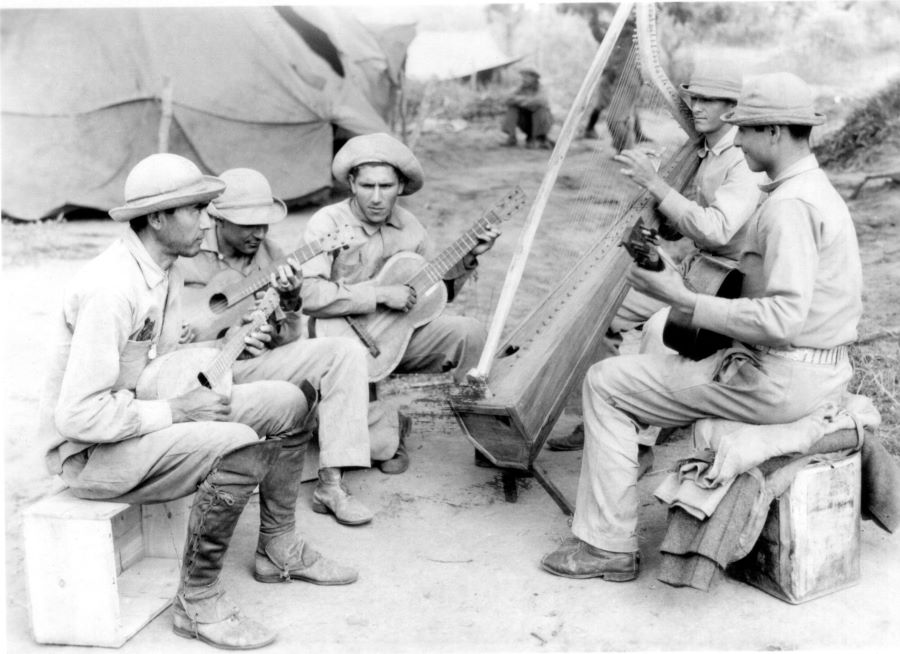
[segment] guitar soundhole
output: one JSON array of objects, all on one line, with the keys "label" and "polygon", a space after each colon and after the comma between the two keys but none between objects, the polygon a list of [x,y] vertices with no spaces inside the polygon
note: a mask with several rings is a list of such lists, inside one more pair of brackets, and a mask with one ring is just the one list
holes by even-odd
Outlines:
[{"label": "guitar soundhole", "polygon": [[218,314],[223,312],[227,309],[228,305],[227,297],[221,293],[216,293],[210,297],[209,303],[209,307],[212,312]]}]

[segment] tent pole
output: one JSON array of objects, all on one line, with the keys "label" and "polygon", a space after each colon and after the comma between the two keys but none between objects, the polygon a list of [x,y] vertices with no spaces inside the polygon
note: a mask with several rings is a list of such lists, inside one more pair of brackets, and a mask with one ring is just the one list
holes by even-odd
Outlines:
[{"label": "tent pole", "polygon": [[163,153],[168,152],[169,146],[169,135],[173,112],[173,83],[170,77],[166,76],[163,82],[163,88],[161,96],[161,116],[158,133],[158,152]]}]

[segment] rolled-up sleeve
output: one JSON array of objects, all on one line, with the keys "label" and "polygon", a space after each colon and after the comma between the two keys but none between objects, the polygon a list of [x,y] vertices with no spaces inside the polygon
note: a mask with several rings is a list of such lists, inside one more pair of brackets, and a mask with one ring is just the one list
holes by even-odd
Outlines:
[{"label": "rolled-up sleeve", "polygon": [[69,440],[95,443],[120,441],[165,428],[172,424],[171,409],[167,401],[137,400],[129,389],[114,390],[120,375],[120,356],[128,341],[130,329],[132,308],[126,298],[115,291],[103,289],[79,300],[76,316],[70,315],[71,311],[67,306],[66,321],[73,329],[68,360],[54,415],[56,427],[61,435]]},{"label": "rolled-up sleeve", "polygon": [[745,292],[749,296],[731,300],[701,294],[697,298],[692,319],[693,326],[709,329],[732,337],[746,343],[785,347],[801,332],[809,312],[814,291],[819,258],[814,229],[808,207],[799,200],[788,199],[767,202],[759,217],[760,274],[745,280]]}]

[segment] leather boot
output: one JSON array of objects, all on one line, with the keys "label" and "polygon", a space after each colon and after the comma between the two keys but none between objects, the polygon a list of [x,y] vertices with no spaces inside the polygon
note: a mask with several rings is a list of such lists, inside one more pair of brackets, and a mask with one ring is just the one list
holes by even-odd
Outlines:
[{"label": "leather boot", "polygon": [[301,476],[308,439],[304,438],[289,438],[281,441],[281,448],[277,460],[260,484],[260,530],[255,559],[254,578],[263,583],[283,582],[295,579],[323,585],[335,585],[351,583],[357,579],[356,571],[326,558],[307,545],[295,532],[295,511],[301,484]]},{"label": "leather boot", "polygon": [[241,615],[236,605],[227,597],[218,580],[224,558],[238,520],[254,489],[275,461],[279,451],[276,443],[260,442],[241,448],[221,458],[198,488],[189,518],[179,589],[173,604],[173,629],[177,635],[198,640],[222,649],[254,649],[270,644],[277,636],[264,625]]},{"label": "leather boot", "polygon": [[640,556],[638,552],[612,552],[595,547],[579,539],[575,541],[566,539],[558,549],[542,558],[541,565],[543,569],[553,574],[574,579],[600,578],[609,581],[623,582],[635,579],[639,573]]},{"label": "leather boot", "polygon": [[584,424],[580,422],[569,435],[560,437],[550,438],[547,442],[547,448],[552,451],[572,451],[584,449]]},{"label": "leather boot", "polygon": [[312,507],[314,512],[322,514],[332,513],[339,524],[350,526],[355,526],[368,523],[374,518],[373,513],[358,500],[351,495],[340,479],[342,474],[340,468],[323,468],[318,471],[318,482],[314,491]]},{"label": "leather boot", "polygon": [[405,441],[411,429],[411,418],[403,413],[398,413],[399,433],[399,442],[397,450],[392,458],[378,463],[379,469],[386,474],[401,474],[407,470],[409,466],[409,457]]}]

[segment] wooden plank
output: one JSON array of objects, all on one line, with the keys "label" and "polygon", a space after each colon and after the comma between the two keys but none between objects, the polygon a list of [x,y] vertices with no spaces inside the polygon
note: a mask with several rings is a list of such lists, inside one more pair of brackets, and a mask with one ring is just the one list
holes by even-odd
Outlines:
[{"label": "wooden plank", "polygon": [[180,559],[185,541],[189,516],[194,497],[193,494],[186,497],[166,503],[142,505],[143,548],[145,556]]}]

